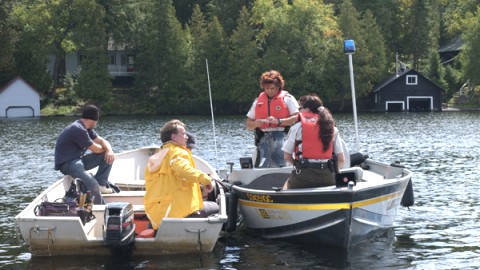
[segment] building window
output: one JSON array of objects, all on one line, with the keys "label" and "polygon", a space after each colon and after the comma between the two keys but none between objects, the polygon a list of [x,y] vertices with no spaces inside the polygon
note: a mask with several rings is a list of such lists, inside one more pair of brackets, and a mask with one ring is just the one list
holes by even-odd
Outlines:
[{"label": "building window", "polygon": [[114,54],[110,54],[108,55],[109,57],[109,65],[116,65],[116,55]]},{"label": "building window", "polygon": [[133,55],[127,55],[127,72],[133,72],[135,71],[134,64],[135,56]]},{"label": "building window", "polygon": [[127,66],[127,55],[123,54],[121,56],[121,66]]},{"label": "building window", "polygon": [[87,57],[85,54],[78,54],[78,65],[81,65],[82,63]]},{"label": "building window", "polygon": [[406,78],[406,84],[409,85],[417,85],[417,75],[407,75]]}]

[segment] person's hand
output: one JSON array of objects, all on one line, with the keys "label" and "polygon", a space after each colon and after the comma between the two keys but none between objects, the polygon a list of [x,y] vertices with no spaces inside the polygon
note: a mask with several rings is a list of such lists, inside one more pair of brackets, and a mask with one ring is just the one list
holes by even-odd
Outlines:
[{"label": "person's hand", "polygon": [[262,119],[259,119],[255,120],[255,127],[258,128],[262,126],[263,124],[263,120]]},{"label": "person's hand", "polygon": [[204,189],[203,191],[208,194],[209,193],[212,191],[213,191],[213,187],[210,183],[209,185],[204,185]]},{"label": "person's hand", "polygon": [[276,118],[272,116],[269,116],[266,118],[270,124],[277,124],[277,120]]},{"label": "person's hand", "polygon": [[113,163],[115,159],[115,155],[113,151],[107,151],[105,154],[105,160],[108,164],[112,164]]}]

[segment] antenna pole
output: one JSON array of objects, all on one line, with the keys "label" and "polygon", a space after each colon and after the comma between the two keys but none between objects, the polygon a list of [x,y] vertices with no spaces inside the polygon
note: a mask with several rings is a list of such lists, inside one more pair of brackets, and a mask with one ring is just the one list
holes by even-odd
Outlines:
[{"label": "antenna pole", "polygon": [[355,50],[355,45],[354,40],[345,40],[344,43],[344,52],[348,55],[349,63],[350,77],[352,96],[352,101],[354,117],[355,131],[356,145],[356,149],[358,153],[359,151],[359,141],[358,128],[357,111],[356,104],[355,89],[354,80],[353,65],[352,54],[354,54],[356,49]]},{"label": "antenna pole", "polygon": [[356,107],[356,103],[355,88],[354,81],[353,66],[352,55],[350,52],[348,55],[349,63],[350,77],[352,96],[353,111],[354,117],[355,128],[356,148],[357,152],[359,152],[359,143],[358,126],[357,111]]},{"label": "antenna pole", "polygon": [[214,140],[215,155],[216,161],[216,167],[218,171],[218,159],[217,146],[216,139],[215,124],[214,117],[213,106],[212,97],[210,80],[208,64],[208,59],[204,59],[206,60],[206,65],[207,75],[209,94],[210,104],[212,123],[213,134]]}]

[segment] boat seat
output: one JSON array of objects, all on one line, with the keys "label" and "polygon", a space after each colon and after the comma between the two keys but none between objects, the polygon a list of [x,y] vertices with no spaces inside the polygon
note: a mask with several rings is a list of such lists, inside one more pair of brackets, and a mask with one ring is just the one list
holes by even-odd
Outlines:
[{"label": "boat seat", "polygon": [[348,173],[353,172],[355,176],[355,179],[358,183],[358,181],[362,181],[363,175],[363,169],[359,167],[349,167],[351,168],[342,169],[338,172],[343,173]]},{"label": "boat seat", "polygon": [[139,197],[144,197],[145,195],[145,191],[141,190],[137,190],[135,191],[122,191],[118,193],[116,193],[102,194],[102,197]]},{"label": "boat seat", "polygon": [[122,190],[145,190],[145,180],[124,180],[120,181],[115,181],[114,184]]},{"label": "boat seat", "polygon": [[[141,213],[145,211],[144,205],[132,204],[134,212],[138,212]],[[105,206],[107,205],[93,205],[92,210],[92,211],[97,212],[104,212],[105,210]]]}]

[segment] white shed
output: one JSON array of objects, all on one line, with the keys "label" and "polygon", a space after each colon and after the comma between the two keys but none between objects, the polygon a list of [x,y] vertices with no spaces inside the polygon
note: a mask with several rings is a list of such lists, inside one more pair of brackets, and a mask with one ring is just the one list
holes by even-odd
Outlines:
[{"label": "white shed", "polygon": [[40,117],[40,96],[36,89],[35,89],[23,79],[19,76],[12,80],[6,85],[0,89],[0,118],[27,117]]}]

